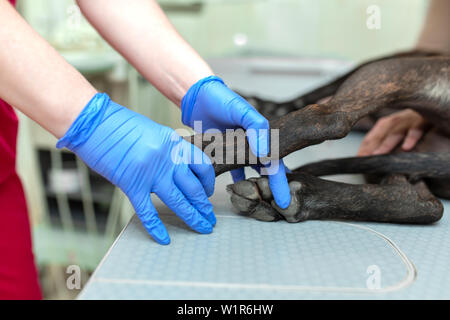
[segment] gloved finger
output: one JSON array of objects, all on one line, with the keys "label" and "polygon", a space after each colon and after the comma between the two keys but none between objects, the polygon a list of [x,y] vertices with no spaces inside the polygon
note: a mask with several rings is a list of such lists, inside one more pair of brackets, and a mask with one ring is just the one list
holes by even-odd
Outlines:
[{"label": "gloved finger", "polygon": [[150,194],[143,205],[135,206],[136,214],[140,219],[143,225],[147,231],[156,242],[163,245],[166,245],[170,243],[170,238],[168,233],[164,225],[161,221],[156,210],[151,201]]},{"label": "gloved finger", "polygon": [[211,197],[214,192],[215,178],[215,173],[211,161],[208,156],[204,153],[196,146],[184,141],[183,143],[190,145],[191,151],[191,160],[189,164],[189,167],[196,176],[202,185],[206,193],[207,197]]},{"label": "gloved finger", "polygon": [[241,168],[233,170],[230,172],[234,183],[244,180],[245,180],[245,172],[244,168]]},{"label": "gloved finger", "polygon": [[267,119],[260,114],[257,110],[241,97],[239,95],[240,99],[235,99],[232,107],[231,105],[232,117],[236,125],[240,126],[246,130],[249,145],[252,151],[256,156],[261,157],[267,156],[269,149],[269,123]]},{"label": "gloved finger", "polygon": [[[264,166],[258,165],[252,165],[251,167],[261,175],[262,175],[261,168],[264,168]],[[283,161],[284,168],[286,173],[292,173],[292,169],[291,171],[285,164],[284,166],[284,162]],[[266,174],[267,176],[267,173]]]},{"label": "gloved finger", "polygon": [[255,170],[258,174],[262,175],[261,169],[265,167],[262,165],[252,165],[251,168]]},{"label": "gloved finger", "polygon": [[242,120],[242,124],[243,128],[247,130],[247,136],[250,148],[255,155],[259,157],[264,157],[268,155],[269,149],[269,121],[260,114],[252,107],[244,116]]},{"label": "gloved finger", "polygon": [[179,217],[192,229],[200,233],[211,233],[213,228],[210,222],[201,215],[189,202],[178,188],[177,186],[173,184],[173,180],[168,185],[168,186],[158,189],[156,193],[161,200]]},{"label": "gloved finger", "polygon": [[269,185],[273,195],[275,201],[280,208],[284,209],[288,207],[291,201],[291,197],[288,182],[286,175],[286,169],[282,160],[272,160],[269,165],[263,168],[262,172],[268,175]]},{"label": "gloved finger", "polygon": [[187,166],[178,166],[174,175],[174,180],[175,184],[178,188],[192,205],[201,215],[207,219],[212,226],[215,226],[216,222],[216,219],[213,211],[213,207],[209,200],[201,183],[197,178]]}]

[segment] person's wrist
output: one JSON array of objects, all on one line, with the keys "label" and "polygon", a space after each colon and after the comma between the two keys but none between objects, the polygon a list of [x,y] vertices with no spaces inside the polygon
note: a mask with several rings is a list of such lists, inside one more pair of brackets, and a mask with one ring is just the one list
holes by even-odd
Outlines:
[{"label": "person's wrist", "polygon": [[56,145],[57,148],[61,148],[65,147],[71,150],[75,149],[79,145],[83,144],[102,121],[103,115],[106,111],[107,106],[109,105],[111,100],[106,93],[96,93],[88,102],[74,120],[64,134],[58,141]]},{"label": "person's wrist", "polygon": [[[48,130],[59,140],[69,129],[72,124],[87,104],[97,92],[96,88],[91,87],[81,90],[77,90],[73,92],[72,96],[66,97],[64,101],[49,101],[48,105],[52,105],[54,110],[58,112],[53,112],[48,119]],[[61,104],[65,105],[61,108]]]},{"label": "person's wrist", "polygon": [[193,111],[196,104],[198,95],[202,87],[207,83],[213,81],[217,81],[225,85],[223,80],[221,78],[214,75],[210,75],[199,80],[192,85],[188,90],[184,96],[181,103],[182,120],[183,124],[188,126],[193,127],[193,122],[198,119],[193,119]]}]

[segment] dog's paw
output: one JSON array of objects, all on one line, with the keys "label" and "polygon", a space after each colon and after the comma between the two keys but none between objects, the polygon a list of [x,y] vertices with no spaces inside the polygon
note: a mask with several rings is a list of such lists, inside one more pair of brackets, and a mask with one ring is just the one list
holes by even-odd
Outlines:
[{"label": "dog's paw", "polygon": [[302,183],[295,181],[291,181],[289,185],[291,196],[291,204],[285,209],[281,209],[275,202],[266,177],[260,178],[252,178],[235,183],[227,186],[227,190],[231,195],[231,201],[234,207],[244,215],[263,221],[276,221],[281,219],[285,219],[289,222],[297,222],[307,220],[307,214],[302,212],[302,204],[300,200],[301,195]]}]

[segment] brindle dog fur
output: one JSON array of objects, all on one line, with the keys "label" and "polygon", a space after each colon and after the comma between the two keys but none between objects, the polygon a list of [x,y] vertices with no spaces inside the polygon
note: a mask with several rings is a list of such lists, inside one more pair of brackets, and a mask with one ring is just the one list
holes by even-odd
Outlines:
[{"label": "brindle dog fur", "polygon": [[[387,109],[394,110],[409,108],[419,113],[432,124],[432,128],[421,139],[412,152],[404,153],[397,150],[387,155],[328,160],[306,165],[295,170],[288,175],[292,199],[288,208],[280,209],[274,201],[266,178],[253,178],[228,186],[233,205],[243,214],[264,221],[273,221],[284,219],[291,223],[314,219],[333,219],[424,224],[436,222],[443,216],[443,205],[435,196],[450,199],[450,56],[418,51],[403,53],[365,63],[337,79],[294,100],[279,104],[251,97],[247,98],[270,120],[270,129],[279,129],[279,153],[276,158],[269,155],[268,159],[281,158],[293,152],[327,140],[344,138],[355,126],[366,131]],[[234,140],[219,139],[214,135],[203,134],[185,138],[203,150],[212,160],[216,175],[254,163],[243,132],[239,132]],[[336,182],[318,178],[322,176],[343,173],[366,173],[369,183],[358,185]],[[224,154],[228,150],[234,150],[231,161],[224,163],[215,154]],[[315,102],[328,96],[332,97],[321,104]],[[238,161],[238,154],[246,156]]]}]

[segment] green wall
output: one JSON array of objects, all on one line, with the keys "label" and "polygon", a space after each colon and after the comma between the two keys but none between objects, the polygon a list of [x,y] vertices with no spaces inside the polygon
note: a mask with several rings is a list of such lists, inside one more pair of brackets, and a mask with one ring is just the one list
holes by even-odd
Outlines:
[{"label": "green wall", "polygon": [[[205,57],[256,53],[263,54],[282,54],[344,57],[354,60],[359,60],[384,53],[412,47],[421,28],[428,1],[426,0],[210,0],[161,0],[160,2],[181,34]],[[101,41],[95,38],[95,33],[84,20],[78,30],[71,29],[69,20],[71,15],[70,7],[75,2],[71,0],[19,0],[21,10],[26,18],[37,30],[58,47],[76,46],[84,40],[91,46],[102,46]],[[366,26],[367,15],[366,10],[369,5],[378,5],[381,11],[381,28],[377,30],[369,30]],[[238,46],[233,42],[236,34],[243,34],[249,40],[245,46]],[[190,10],[192,3],[202,3],[201,10]]]}]

